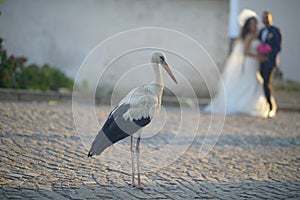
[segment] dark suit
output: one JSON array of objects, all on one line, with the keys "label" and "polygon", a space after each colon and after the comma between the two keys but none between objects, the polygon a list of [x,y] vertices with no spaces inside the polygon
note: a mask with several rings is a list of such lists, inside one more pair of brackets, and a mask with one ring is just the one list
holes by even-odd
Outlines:
[{"label": "dark suit", "polygon": [[[269,26],[266,28],[266,27],[262,29],[259,33],[259,38],[261,42],[269,44],[272,48],[272,52],[268,55],[268,60],[265,62],[261,63],[261,74],[264,80],[264,90],[266,98],[270,106],[270,110],[272,110],[271,96],[272,80],[274,74],[276,70],[279,65],[279,60],[278,53],[280,52],[281,48],[281,33],[279,29],[277,27],[273,26]],[[265,41],[263,41],[263,33],[265,29],[269,29],[268,30],[268,33],[267,33]]]}]

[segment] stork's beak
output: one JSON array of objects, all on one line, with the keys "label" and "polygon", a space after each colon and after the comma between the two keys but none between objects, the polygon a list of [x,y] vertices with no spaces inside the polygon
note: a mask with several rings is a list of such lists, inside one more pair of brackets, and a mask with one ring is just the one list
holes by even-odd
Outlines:
[{"label": "stork's beak", "polygon": [[162,65],[166,71],[172,79],[176,84],[178,83],[169,66],[167,62],[165,60],[164,62],[163,60]]}]

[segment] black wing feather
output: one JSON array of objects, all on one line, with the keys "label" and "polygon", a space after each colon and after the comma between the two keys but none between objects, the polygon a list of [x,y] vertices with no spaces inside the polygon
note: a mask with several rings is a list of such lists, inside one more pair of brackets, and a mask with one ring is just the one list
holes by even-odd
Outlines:
[{"label": "black wing feather", "polygon": [[115,143],[133,134],[151,122],[151,118],[149,117],[144,118],[144,117],[138,120],[134,120],[132,121],[123,119],[123,115],[126,111],[127,112],[131,105],[127,104],[122,104],[112,111],[109,116],[102,128],[102,130],[108,139],[113,143]]}]

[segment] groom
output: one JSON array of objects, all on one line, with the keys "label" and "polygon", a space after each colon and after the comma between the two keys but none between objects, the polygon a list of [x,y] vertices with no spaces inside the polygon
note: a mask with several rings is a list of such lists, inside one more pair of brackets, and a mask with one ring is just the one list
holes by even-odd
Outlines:
[{"label": "groom", "polygon": [[264,84],[263,84],[265,95],[269,105],[270,110],[269,115],[269,117],[272,117],[272,111],[274,114],[277,110],[273,110],[273,107],[271,99],[272,95],[272,81],[274,74],[276,70],[279,66],[279,60],[278,53],[280,52],[281,48],[281,35],[280,30],[276,27],[272,25],[272,14],[268,11],[264,11],[262,17],[262,21],[265,26],[259,33],[259,39],[260,39],[262,43],[266,43],[270,45],[272,47],[272,51],[268,56],[268,60],[264,62],[261,63],[261,74],[264,80]]}]

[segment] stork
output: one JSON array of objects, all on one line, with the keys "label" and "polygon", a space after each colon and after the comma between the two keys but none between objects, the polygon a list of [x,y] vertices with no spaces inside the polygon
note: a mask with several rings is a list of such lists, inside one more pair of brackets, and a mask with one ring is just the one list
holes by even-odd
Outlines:
[{"label": "stork", "polygon": [[[159,111],[161,104],[162,95],[164,84],[162,73],[159,66],[163,67],[175,83],[177,84],[177,80],[170,69],[168,63],[167,64],[165,53],[160,52],[153,53],[151,61],[154,74],[154,78],[153,82],[138,87],[131,90],[119,103],[111,112],[103,126],[96,136],[88,153],[88,157],[101,154],[106,148],[119,141],[129,136],[131,137],[131,143],[130,147],[132,167],[132,186],[143,190],[140,179],[140,167],[139,163],[140,145],[141,136],[140,129],[150,123],[155,112]],[[136,156],[138,175],[138,184],[135,186],[135,177],[134,156],[136,152]],[[135,149],[134,148],[133,134],[138,133]]]}]

